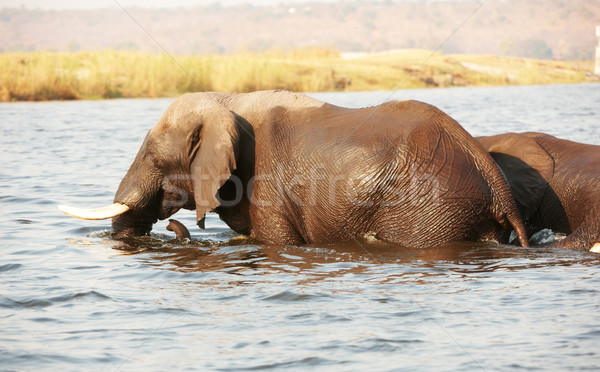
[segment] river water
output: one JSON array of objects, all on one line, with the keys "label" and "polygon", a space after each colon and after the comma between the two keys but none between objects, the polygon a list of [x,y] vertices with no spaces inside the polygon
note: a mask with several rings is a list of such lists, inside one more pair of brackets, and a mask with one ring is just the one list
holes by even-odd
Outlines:
[{"label": "river water", "polygon": [[[154,235],[132,248],[109,239],[110,221],[80,221],[61,214],[56,205],[98,206],[110,203],[118,185],[137,152],[146,133],[172,100],[168,99],[119,100],[0,104],[0,370],[126,370],[327,370],[360,371],[583,370],[600,368],[600,255],[587,252],[503,246],[489,243],[464,243],[413,251],[370,240],[325,246],[268,246],[237,238],[215,215],[208,216],[206,232],[195,228],[193,211],[179,212],[175,217],[188,226],[195,241],[187,245],[174,241],[163,220],[155,226]],[[357,93],[316,93],[311,96],[333,103],[353,107],[374,105],[390,99],[416,99],[434,104],[455,118],[474,136],[532,129],[587,143],[600,144],[600,84],[428,90]]]}]

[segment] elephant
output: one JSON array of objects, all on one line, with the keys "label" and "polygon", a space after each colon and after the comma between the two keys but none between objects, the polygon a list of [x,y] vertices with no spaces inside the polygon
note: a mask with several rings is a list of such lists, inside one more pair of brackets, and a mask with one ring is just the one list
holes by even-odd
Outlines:
[{"label": "elephant", "polygon": [[112,218],[113,237],[118,238],[148,234],[158,219],[166,219],[180,209],[196,210],[197,225],[204,229],[206,212],[215,212],[234,231],[268,244],[324,244],[345,241],[368,234],[384,241],[415,248],[435,246],[454,241],[495,241],[506,243],[513,228],[522,246],[528,245],[520,214],[500,170],[485,149],[454,120],[436,107],[417,101],[390,101],[374,107],[351,109],[325,103],[300,93],[278,90],[244,93],[206,92],[185,94],[174,101],[147,135],[133,163],[118,188],[112,206],[93,210],[62,207],[63,211],[76,217],[92,219]]},{"label": "elephant", "polygon": [[492,136],[476,138],[492,156],[505,174],[517,204],[520,210],[529,234],[544,228],[549,228],[556,232],[568,234],[566,238],[555,243],[553,247],[600,251],[600,146],[584,144],[558,138],[544,133],[528,132],[524,133],[508,133]]}]

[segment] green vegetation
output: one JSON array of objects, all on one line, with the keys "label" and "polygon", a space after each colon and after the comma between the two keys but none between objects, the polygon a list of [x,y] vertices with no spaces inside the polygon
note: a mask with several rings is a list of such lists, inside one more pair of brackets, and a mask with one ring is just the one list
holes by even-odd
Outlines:
[{"label": "green vegetation", "polygon": [[401,50],[392,52],[343,58],[338,52],[325,48],[295,50],[290,52],[274,51],[259,53],[241,53],[230,55],[172,56],[139,52],[122,52],[112,51],[61,53],[41,52],[0,54],[0,101],[35,100],[92,99],[127,97],[173,97],[192,91],[233,91],[244,92],[267,89],[286,89],[296,91],[365,90],[386,90],[431,87],[508,85],[564,83],[573,83],[599,80],[592,75],[593,62],[553,61],[503,57],[467,55],[446,55],[425,50]]}]

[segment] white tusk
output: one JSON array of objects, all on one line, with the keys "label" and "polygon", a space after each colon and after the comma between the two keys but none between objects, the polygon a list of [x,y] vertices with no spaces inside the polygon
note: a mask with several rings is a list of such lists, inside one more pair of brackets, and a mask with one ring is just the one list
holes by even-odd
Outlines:
[{"label": "white tusk", "polygon": [[95,209],[84,209],[73,207],[58,205],[59,210],[60,210],[66,214],[77,218],[89,220],[97,220],[108,219],[117,216],[126,212],[131,208],[126,205],[119,203],[115,203],[109,206]]},{"label": "white tusk", "polygon": [[600,253],[600,243],[596,243],[590,250],[592,252],[596,253]]}]

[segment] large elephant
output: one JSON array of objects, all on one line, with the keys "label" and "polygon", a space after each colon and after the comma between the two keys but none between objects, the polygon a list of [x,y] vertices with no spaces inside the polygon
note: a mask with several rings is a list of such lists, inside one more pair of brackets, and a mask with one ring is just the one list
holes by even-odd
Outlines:
[{"label": "large elephant", "polygon": [[509,133],[493,136],[477,138],[490,153],[501,168],[507,178],[515,199],[525,221],[529,233],[545,228],[549,228],[556,232],[569,234],[565,239],[555,244],[556,247],[578,249],[600,249],[600,146],[583,144],[557,138],[548,134],[527,132],[529,133]]},{"label": "large elephant", "polygon": [[203,229],[205,212],[214,211],[233,230],[267,243],[326,243],[342,241],[367,234],[408,247],[426,247],[459,240],[491,240],[506,242],[512,229],[516,231],[522,245],[528,245],[520,215],[506,182],[490,155],[457,122],[435,107],[416,101],[394,101],[370,108],[350,109],[327,104],[302,94],[283,91],[263,91],[245,94],[229,93],[201,93],[187,94],[175,100],[148,134],[136,158],[118,188],[113,206],[95,211],[65,210],[70,214],[85,218],[113,218],[112,227],[115,238],[149,233],[157,219],[165,219],[181,208],[196,210],[198,224]]}]

